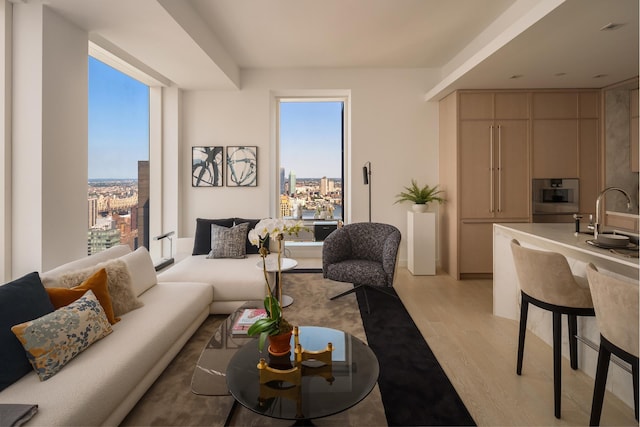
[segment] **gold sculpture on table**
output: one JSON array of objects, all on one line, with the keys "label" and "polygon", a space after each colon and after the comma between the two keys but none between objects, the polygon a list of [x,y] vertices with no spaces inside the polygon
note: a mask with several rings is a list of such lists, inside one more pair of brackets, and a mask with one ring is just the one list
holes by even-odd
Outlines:
[{"label": "gold sculpture on table", "polygon": [[[293,330],[294,342],[294,364],[292,368],[279,369],[276,363],[268,364],[264,358],[261,358],[257,366],[260,372],[260,384],[265,384],[272,381],[285,381],[295,385],[300,385],[302,376],[310,374],[323,376],[327,381],[332,382],[333,378],[331,371],[333,346],[330,341],[324,350],[316,351],[304,350],[299,342],[299,329],[296,325]],[[323,366],[313,367],[303,365],[303,362],[312,360],[323,364]],[[287,361],[289,360],[287,355]]]},{"label": "gold sculpture on table", "polygon": [[[257,366],[260,376],[260,389],[259,400],[260,406],[265,405],[269,399],[281,397],[297,401],[297,418],[304,418],[302,411],[301,388],[303,376],[321,376],[332,385],[334,380],[332,369],[332,359],[333,345],[329,342],[324,350],[316,351],[304,350],[299,342],[299,330],[296,325],[293,330],[294,342],[294,360],[293,367],[289,355],[278,357],[270,356],[270,364],[262,357]],[[318,362],[320,366],[309,366],[302,363],[312,361]]]}]

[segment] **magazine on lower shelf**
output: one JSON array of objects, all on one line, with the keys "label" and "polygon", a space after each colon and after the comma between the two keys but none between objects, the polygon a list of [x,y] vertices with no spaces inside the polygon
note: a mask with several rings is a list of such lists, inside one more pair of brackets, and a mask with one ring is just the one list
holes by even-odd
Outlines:
[{"label": "magazine on lower shelf", "polygon": [[267,317],[267,311],[263,308],[251,308],[249,309],[244,309],[237,317],[233,325],[232,330],[232,334],[239,334],[246,335],[249,328],[258,320]]}]

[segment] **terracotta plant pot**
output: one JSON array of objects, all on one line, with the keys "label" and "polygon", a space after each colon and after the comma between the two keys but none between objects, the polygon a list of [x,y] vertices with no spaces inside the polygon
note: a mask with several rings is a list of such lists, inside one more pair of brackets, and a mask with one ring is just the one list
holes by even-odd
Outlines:
[{"label": "terracotta plant pot", "polygon": [[269,345],[268,350],[270,354],[277,356],[285,355],[290,351],[291,347],[290,342],[292,333],[291,331],[284,334],[269,336]]}]

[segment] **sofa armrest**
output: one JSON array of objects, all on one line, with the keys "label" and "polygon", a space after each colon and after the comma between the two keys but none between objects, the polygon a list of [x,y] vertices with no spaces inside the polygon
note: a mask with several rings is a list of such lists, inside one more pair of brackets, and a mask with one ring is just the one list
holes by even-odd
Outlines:
[{"label": "sofa armrest", "polygon": [[181,237],[176,239],[176,251],[174,257],[176,263],[192,255],[193,251],[194,243],[194,237]]}]

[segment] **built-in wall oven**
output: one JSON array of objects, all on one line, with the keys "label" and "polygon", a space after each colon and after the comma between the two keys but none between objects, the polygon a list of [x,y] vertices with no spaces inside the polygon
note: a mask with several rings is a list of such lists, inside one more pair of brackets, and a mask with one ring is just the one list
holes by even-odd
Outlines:
[{"label": "built-in wall oven", "polygon": [[551,178],[547,179],[533,179],[532,186],[532,213],[534,222],[572,222],[572,215],[579,212],[579,180],[576,178]]}]

